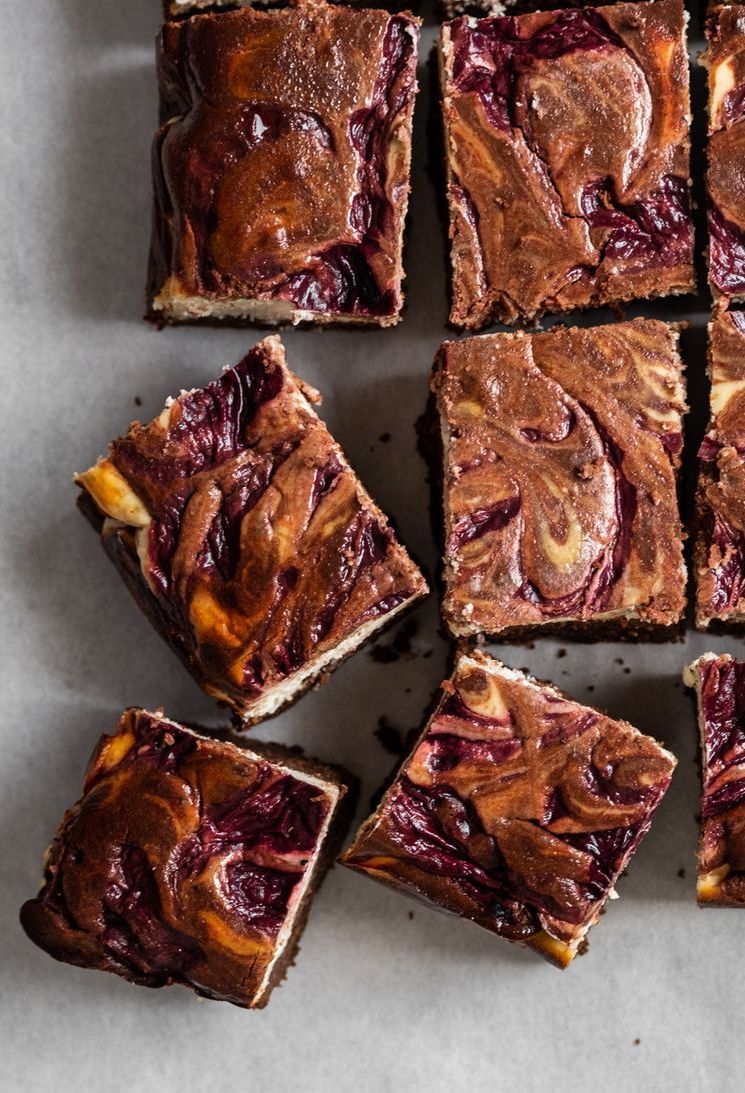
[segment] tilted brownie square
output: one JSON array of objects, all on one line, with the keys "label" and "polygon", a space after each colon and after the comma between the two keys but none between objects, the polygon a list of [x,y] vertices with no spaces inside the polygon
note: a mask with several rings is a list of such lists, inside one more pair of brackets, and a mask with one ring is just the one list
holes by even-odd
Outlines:
[{"label": "tilted brownie square", "polygon": [[442,27],[441,50],[452,268],[452,324],[475,330],[492,321],[528,320],[540,314],[694,290],[693,239],[689,192],[689,112],[688,69],[682,0],[660,0],[654,3],[625,4],[475,20],[463,17]]},{"label": "tilted brownie square", "polygon": [[671,779],[676,760],[658,744],[629,725],[572,701],[552,686],[538,682],[480,653],[459,657],[452,677],[444,683],[436,711],[376,812],[366,822],[341,860],[345,865],[470,920],[511,941],[528,946],[563,968],[577,954],[647,829]]},{"label": "tilted brownie square", "polygon": [[361,484],[311,404],[321,399],[288,370],[281,340],[274,335],[253,348],[241,362],[204,388],[181,394],[150,425],[132,424],[126,436],[112,443],[108,456],[77,478],[83,509],[100,531],[102,542],[142,608],[209,695],[231,705],[246,725],[275,713],[316,683],[368,638],[428,591],[424,579]]},{"label": "tilted brownie square", "polygon": [[686,683],[696,690],[700,733],[702,770],[701,835],[698,859],[697,897],[700,906],[720,906],[745,907],[745,663],[726,654],[718,656],[708,653],[689,666],[684,675]]},{"label": "tilted brownie square", "polygon": [[713,16],[707,31],[708,48],[702,59],[709,72],[709,130],[707,184],[707,209],[709,234],[709,281],[714,297],[725,296],[738,300],[745,300],[745,177],[742,166],[745,155],[745,6],[734,5],[720,8]]},{"label": "tilted brownie square", "polygon": [[408,196],[419,21],[412,16],[309,2],[270,12],[247,9],[200,15],[164,26],[159,45],[161,125],[154,142],[155,214],[150,268],[148,317],[158,323],[202,320],[255,321],[266,324],[311,321],[389,326],[398,322],[402,305],[402,239]]},{"label": "tilted brownie square", "polygon": [[709,366],[711,381],[711,413],[709,425],[699,450],[700,466],[696,500],[696,543],[694,553],[694,573],[696,585],[696,626],[701,629],[741,629],[745,623],[745,311],[723,309],[716,312],[709,328]]},{"label": "tilted brownie square", "polygon": [[157,713],[132,708],[123,714],[113,735],[101,738],[86,774],[82,798],[65,816],[47,856],[44,884],[38,896],[22,906],[21,922],[30,939],[57,959],[77,966],[113,972],[135,983],[156,988],[179,982],[201,995],[248,1008],[263,1007],[293,961],[313,894],[338,849],[350,818],[345,773],[299,757],[287,749],[263,744],[251,751],[199,735]]},{"label": "tilted brownie square", "polygon": [[483,335],[441,345],[432,383],[441,426],[443,459],[445,622],[454,638],[489,634],[500,640],[554,631],[572,637],[669,637],[678,633],[684,611],[686,578],[677,492],[685,396],[675,328],[655,320],[640,320],[587,329],[556,327],[548,332]]}]

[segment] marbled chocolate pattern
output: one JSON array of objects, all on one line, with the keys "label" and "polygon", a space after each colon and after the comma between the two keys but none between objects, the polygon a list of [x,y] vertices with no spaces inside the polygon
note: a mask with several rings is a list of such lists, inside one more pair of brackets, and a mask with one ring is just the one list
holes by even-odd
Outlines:
[{"label": "marbled chocolate pattern", "polygon": [[156,203],[151,284],[155,319],[171,297],[186,296],[214,300],[288,301],[303,312],[394,321],[401,307],[401,233],[408,195],[410,126],[415,92],[418,21],[409,16],[315,5],[270,12],[247,10],[198,17],[165,27],[160,40],[161,124],[153,154]]},{"label": "marbled chocolate pattern", "polygon": [[709,69],[709,136],[707,186],[708,195],[709,259],[709,281],[715,295],[741,297],[745,291],[745,6],[723,6],[709,24],[707,52],[701,60]]},{"label": "marbled chocolate pattern", "polygon": [[115,735],[102,737],[85,778],[83,798],[66,814],[47,859],[45,884],[38,897],[25,903],[20,917],[28,936],[57,959],[86,967],[112,971],[136,983],[154,987],[183,982],[205,996],[249,1007],[260,1000],[260,988],[273,957],[280,930],[294,910],[299,885],[313,862],[336,799],[330,793],[248,752],[192,734],[160,716],[133,709],[122,715]]},{"label": "marbled chocolate pattern", "polygon": [[445,450],[445,619],[453,634],[501,633],[520,627],[564,621],[589,622],[607,615],[627,615],[653,627],[677,624],[685,604],[685,574],[682,561],[682,535],[676,495],[676,476],[682,444],[683,387],[674,331],[657,321],[639,320],[593,329],[557,329],[545,334],[490,335],[443,344],[432,383],[442,421]]},{"label": "marbled chocolate pattern", "polygon": [[141,572],[197,678],[210,693],[231,703],[248,720],[258,698],[334,648],[357,630],[426,592],[424,580],[394,536],[386,520],[367,495],[308,400],[318,398],[288,371],[280,339],[273,337],[254,347],[240,363],[204,388],[183,395],[149,425],[133,424],[125,437],[112,443],[108,458],[78,479],[106,515],[123,519],[97,484],[114,470],[144,512],[137,538]]},{"label": "marbled chocolate pattern", "polygon": [[365,824],[343,860],[347,865],[418,894],[513,941],[530,944],[561,964],[569,963],[587,927],[594,922],[617,877],[645,833],[670,780],[675,761],[654,742],[629,726],[568,700],[552,688],[539,686],[485,656],[461,657],[430,722],[375,815]]},{"label": "marbled chocolate pattern", "polygon": [[688,189],[688,71],[681,0],[480,19],[458,19],[444,27],[442,40],[453,276],[452,323],[474,330],[495,319],[508,322],[536,314],[693,289],[693,236]]},{"label": "marbled chocolate pattern", "polygon": [[698,679],[703,751],[702,758],[703,780],[701,814],[701,838],[699,854],[699,902],[745,907],[745,663],[727,656],[715,657],[702,657],[693,667]]}]

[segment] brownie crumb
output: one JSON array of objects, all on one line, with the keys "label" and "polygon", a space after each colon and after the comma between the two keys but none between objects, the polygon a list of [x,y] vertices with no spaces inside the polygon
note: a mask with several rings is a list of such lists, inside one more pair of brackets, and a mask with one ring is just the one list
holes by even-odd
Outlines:
[{"label": "brownie crumb", "polygon": [[629,668],[628,666],[623,669],[624,674],[630,674],[631,672],[630,666]]},{"label": "brownie crumb", "polygon": [[134,396],[134,405],[138,407],[142,406],[142,400],[138,395]]},{"label": "brownie crumb", "polygon": [[623,658],[619,657],[615,658],[614,663],[621,666],[625,663],[624,662]]},{"label": "brownie crumb", "polygon": [[382,443],[388,443],[391,439],[391,433],[385,430],[379,437],[379,441]]},{"label": "brownie crumb", "polygon": [[681,867],[677,872],[677,876],[681,879],[685,877],[686,873],[685,867]]},{"label": "brownie crumb", "polygon": [[633,1041],[633,1045],[636,1046],[640,1045],[640,1038],[635,1038]]},{"label": "brownie crumb", "polygon": [[586,689],[588,693],[589,692],[593,692],[595,690],[595,686],[593,685],[588,685]]},{"label": "brownie crumb", "polygon": [[562,658],[566,656],[568,651],[564,648],[559,648],[556,653],[557,658]]},{"label": "brownie crumb", "polygon": [[379,716],[377,727],[374,731],[374,734],[385,751],[395,756],[402,755],[404,735],[402,731],[391,723],[385,715]]},{"label": "brownie crumb", "polygon": [[[369,654],[377,663],[386,664],[394,663],[403,658],[409,659],[415,655],[413,640],[418,630],[418,625],[415,619],[408,619],[395,633],[391,641],[384,644],[379,643],[370,649]],[[423,653],[425,657],[431,654],[431,650],[427,653]]]},{"label": "brownie crumb", "polygon": [[409,920],[413,920],[414,918],[414,912],[410,910],[409,912],[408,910],[408,918]]}]

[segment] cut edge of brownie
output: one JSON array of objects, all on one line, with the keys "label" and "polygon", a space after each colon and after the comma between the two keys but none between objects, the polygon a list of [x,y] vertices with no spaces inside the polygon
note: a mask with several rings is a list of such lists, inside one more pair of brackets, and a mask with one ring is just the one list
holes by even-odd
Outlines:
[{"label": "cut edge of brownie", "polygon": [[[430,505],[433,524],[437,526],[437,540],[441,550],[437,577],[441,593],[441,617],[447,636],[469,646],[488,642],[493,643],[518,644],[539,636],[557,636],[569,640],[588,643],[615,641],[637,642],[641,639],[656,643],[682,641],[685,633],[685,604],[678,620],[669,624],[649,622],[638,616],[638,609],[623,608],[604,618],[600,616],[589,620],[558,619],[519,626],[508,626],[495,631],[484,631],[473,625],[454,625],[451,617],[444,609],[444,594],[447,587],[448,564],[445,559],[445,547],[449,522],[448,499],[448,455],[450,432],[446,413],[435,381],[444,364],[444,354],[447,346],[460,344],[446,340],[438,348],[430,378],[430,396],[421,431],[428,438],[418,446],[430,469],[431,489]],[[667,323],[674,335],[673,352],[683,368],[680,348],[678,324]],[[680,508],[680,491],[682,476],[682,459],[673,464]],[[519,339],[532,337],[531,333],[525,331],[503,332],[500,337]],[[686,531],[681,522],[681,543],[686,540]],[[482,334],[471,337],[491,338],[493,334]],[[562,323],[551,330],[567,329]]]},{"label": "cut edge of brownie", "polygon": [[[226,738],[200,726],[177,721],[167,716],[161,708],[151,711],[138,707],[127,707],[116,723],[129,712],[140,712],[164,724],[240,756],[251,756],[267,762],[301,781],[318,786],[331,801],[330,810],[319,836],[313,863],[303,878],[296,902],[277,936],[275,947],[277,951],[266,970],[264,978],[249,1003],[229,1002],[238,1007],[252,1010],[265,1008],[274,989],[284,981],[288,971],[294,964],[313,900],[330,869],[334,865],[352,820],[359,790],[359,780],[343,766],[325,763],[298,753],[299,749],[271,742],[251,741],[251,745]],[[34,932],[27,929],[26,906],[35,904],[44,893],[49,882],[48,867],[53,844],[49,844],[44,854],[42,883],[37,895],[23,904],[20,913],[21,923],[30,940],[38,945]],[[83,791],[76,804],[67,810],[55,831],[54,839],[64,839],[65,828],[74,817],[77,806],[86,797]],[[62,963],[73,963],[65,957],[41,945],[43,951]],[[203,994],[194,984],[174,979],[174,983],[185,986],[199,995]],[[76,964],[86,970],[113,970],[100,969],[84,963]]]},{"label": "cut edge of brownie", "polygon": [[[442,901],[420,889],[416,884],[377,874],[365,868],[364,857],[355,858],[355,853],[376,825],[379,814],[395,789],[399,774],[426,736],[438,710],[443,689],[441,684],[435,692],[422,730],[396,769],[381,799],[371,814],[359,827],[351,844],[339,858],[340,864],[384,886],[416,899],[430,906],[488,929],[469,916],[454,911]],[[581,928],[572,942],[564,942],[542,930],[529,938],[511,942],[522,947],[534,949],[550,963],[562,970],[566,969],[577,955],[583,955],[588,947],[587,934],[598,922],[609,899],[617,898],[615,887],[651,826],[654,809],[640,831],[639,837],[625,852],[596,911]],[[449,678],[455,674],[465,661],[482,670],[524,684],[544,695],[548,694],[569,702],[580,709],[601,713],[597,708],[583,704],[551,682],[539,680],[527,672],[512,668],[496,657],[475,650],[459,649],[456,653]],[[677,758],[657,740],[623,719],[610,718],[636,735],[653,741],[672,766],[671,774],[677,765]],[[506,941],[495,931],[488,931]]]},{"label": "cut edge of brownie", "polygon": [[[735,659],[729,654],[717,654],[708,652],[701,655],[684,667],[682,677],[684,684],[693,691],[697,717],[697,725],[699,737],[699,753],[702,788],[706,775],[706,757],[705,718],[702,699],[702,685],[701,664],[724,660],[731,661]],[[697,856],[697,882],[696,897],[698,906],[703,908],[712,907],[733,907],[733,902],[722,897],[721,882],[730,870],[726,865],[703,875],[701,868],[700,850]]]}]

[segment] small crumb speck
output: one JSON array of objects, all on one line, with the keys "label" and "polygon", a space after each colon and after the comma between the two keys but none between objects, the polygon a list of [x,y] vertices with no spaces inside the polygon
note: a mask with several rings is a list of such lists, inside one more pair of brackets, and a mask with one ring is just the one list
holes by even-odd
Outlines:
[{"label": "small crumb speck", "polygon": [[628,666],[623,669],[624,674],[630,674],[631,672],[630,666],[629,668]]},{"label": "small crumb speck", "polygon": [[677,872],[677,876],[682,879],[685,878],[686,872],[685,867],[680,867]]},{"label": "small crumb speck", "polygon": [[557,658],[562,658],[566,656],[568,651],[564,648],[559,648],[556,654]]},{"label": "small crumb speck", "polygon": [[623,658],[618,657],[617,659],[616,657],[614,663],[621,666],[625,663],[624,662]]},{"label": "small crumb speck", "polygon": [[388,443],[391,439],[391,433],[385,430],[379,437],[379,441],[382,443]]},{"label": "small crumb speck", "polygon": [[640,1042],[640,1038],[635,1038],[633,1041],[633,1045],[636,1046],[640,1045],[641,1041]]},{"label": "small crumb speck", "polygon": [[594,685],[588,685],[586,689],[588,693],[589,692],[593,692],[595,689]]},{"label": "small crumb speck", "polygon": [[408,918],[409,920],[413,920],[414,918],[414,912],[412,911],[408,911]]},{"label": "small crumb speck", "polygon": [[142,400],[138,395],[134,396],[134,405],[138,407],[142,406]]}]

